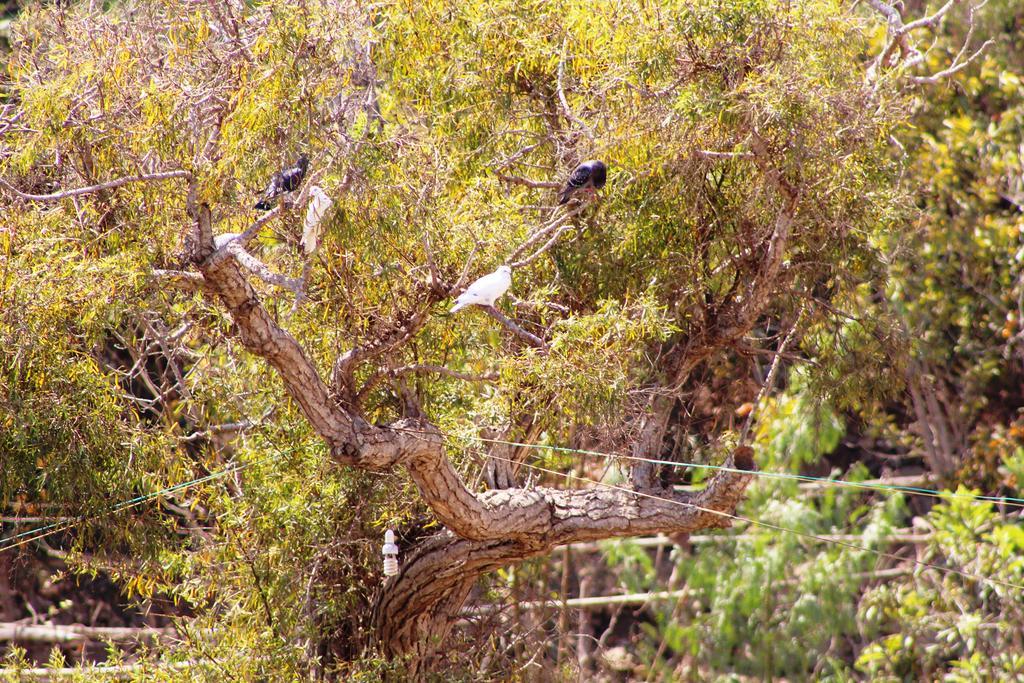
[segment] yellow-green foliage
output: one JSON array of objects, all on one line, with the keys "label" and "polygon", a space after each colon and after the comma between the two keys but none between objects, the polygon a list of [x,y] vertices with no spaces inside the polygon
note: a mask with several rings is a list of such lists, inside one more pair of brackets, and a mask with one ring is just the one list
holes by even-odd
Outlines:
[{"label": "yellow-green foliage", "polygon": [[[662,381],[657,349],[689,343],[696,320],[739,296],[784,202],[778,179],[797,197],[784,283],[772,300],[770,316],[791,315],[823,282],[844,293],[880,272],[877,249],[902,209],[887,142],[904,100],[884,89],[872,96],[861,72],[866,38],[842,2],[755,0],[599,3],[497,1],[352,3],[341,0],[253,3],[234,15],[219,3],[129,0],[91,11],[93,3],[34,5],[15,23],[2,96],[24,114],[0,152],[0,176],[24,192],[46,194],[144,173],[184,169],[197,177],[198,200],[210,204],[217,233],[243,230],[255,218],[251,207],[270,174],[304,151],[312,158],[310,175],[335,201],[320,250],[310,263],[309,298],[294,312],[291,298],[257,281],[263,300],[327,374],[334,357],[420,310],[431,258],[447,283],[489,272],[552,215],[556,192],[515,181],[562,182],[575,162],[596,156],[610,164],[602,199],[581,213],[556,247],[518,271],[501,307],[527,329],[548,336],[548,354],[525,348],[500,325],[473,308],[450,317],[441,302],[416,340],[380,363],[442,365],[462,373],[499,373],[495,386],[426,375],[412,378],[429,418],[455,431],[534,418],[556,444],[576,425],[616,425],[634,390]],[[321,637],[354,659],[363,645],[379,527],[398,518],[429,523],[400,474],[374,478],[337,470],[268,369],[241,350],[214,302],[169,287],[151,271],[180,268],[188,183],[179,177],[37,204],[6,194],[0,237],[0,445],[5,457],[0,502],[45,496],[92,510],[236,463],[247,468],[230,482],[195,488],[185,500],[212,526],[213,539],[147,543],[149,526],[124,536],[141,550],[130,562],[98,553],[85,567],[106,566],[138,597],[165,591],[198,607],[218,635],[189,643],[245,679],[307,676],[317,652],[295,644]],[[155,323],[181,329],[189,396],[173,396],[155,419],[124,399],[116,375],[96,361],[103,347]],[[299,211],[284,211],[251,247],[273,270],[297,277],[305,265],[295,245],[303,221]],[[385,422],[403,411],[394,386],[383,381],[363,398],[367,417]],[[195,430],[243,419],[264,422],[235,441],[188,441]],[[753,130],[771,154],[767,166],[748,155]],[[360,367],[359,381],[386,368]]]}]

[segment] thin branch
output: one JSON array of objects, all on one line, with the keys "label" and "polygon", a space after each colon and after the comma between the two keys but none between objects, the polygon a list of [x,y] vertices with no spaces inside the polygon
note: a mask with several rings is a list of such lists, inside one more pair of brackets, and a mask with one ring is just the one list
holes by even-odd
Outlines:
[{"label": "thin branch", "polygon": [[[233,245],[237,245],[243,248],[247,246],[256,236],[263,227],[279,214],[281,209],[280,203],[266,212],[241,234],[228,242],[224,247]],[[223,258],[223,256],[215,255],[213,259]],[[228,254],[225,250],[224,255]]]},{"label": "thin branch", "polygon": [[384,378],[396,378],[406,374],[415,373],[434,373],[469,382],[495,382],[500,376],[496,373],[472,374],[455,371],[443,366],[427,364],[411,364],[392,369],[381,370],[368,379],[357,395],[357,402],[361,402]]},{"label": "thin branch", "polygon": [[[564,213],[558,215],[548,223],[535,231],[520,245],[508,256],[507,261],[511,261],[519,256],[545,236],[563,225],[570,219],[581,213],[588,204],[582,203]],[[513,263],[511,267],[516,267]]]},{"label": "thin branch", "polygon": [[[876,488],[880,486],[891,486],[895,487],[906,486],[918,486],[935,483],[935,477],[927,472],[917,475],[910,475],[887,477],[856,482],[850,482],[851,486],[865,489]],[[799,491],[808,492],[834,490],[836,484],[825,482],[802,482],[798,485]]]},{"label": "thin branch", "polygon": [[[936,481],[935,476],[929,473],[923,473],[916,475],[906,475],[880,478],[854,482],[843,480],[841,485],[845,487],[867,490],[876,489],[880,487],[914,487],[932,484]],[[812,481],[808,482],[800,482],[797,487],[801,492],[812,493],[835,490],[837,485],[836,481]],[[700,490],[699,487],[684,485],[675,485],[672,490],[681,491],[691,491]]]},{"label": "thin branch", "polygon": [[558,97],[565,117],[572,123],[578,126],[592,142],[594,139],[594,134],[586,124],[574,115],[567,101],[563,86],[563,80],[568,40],[567,38],[563,41],[561,54],[557,70],[556,83]]},{"label": "thin branch", "polygon": [[948,68],[938,72],[930,76],[912,76],[908,79],[911,83],[918,84],[935,84],[954,75],[967,67],[980,56],[989,47],[994,44],[994,40],[986,40],[978,49],[965,60],[959,63],[955,63]]},{"label": "thin branch", "polygon": [[955,4],[962,0],[949,0],[933,14],[913,21],[904,25],[902,31],[909,32],[916,29],[926,27],[935,27],[939,21],[944,17]]},{"label": "thin branch", "polygon": [[508,329],[528,343],[542,350],[546,350],[549,346],[540,338],[527,331],[505,316],[493,306],[483,306],[484,311],[493,318],[497,320]]},{"label": "thin branch", "polygon": [[754,154],[748,151],[734,152],[723,152],[707,150],[697,150],[697,154],[703,157],[710,158],[753,158]]},{"label": "thin branch", "polygon": [[422,232],[422,242],[424,247],[424,251],[430,275],[430,284],[432,289],[440,288],[443,279],[437,266],[433,250],[429,237],[428,231]]},{"label": "thin branch", "polygon": [[[709,545],[732,542],[755,542],[763,537],[758,534],[706,534],[702,535],[688,535],[684,543],[694,545]],[[642,548],[654,548],[676,546],[681,545],[678,541],[665,535],[633,538],[623,541],[631,546]],[[924,544],[933,539],[935,535],[928,533],[920,534],[912,533],[908,528],[894,532],[881,539],[891,543]],[[818,537],[826,541],[858,542],[864,540],[864,534],[823,534]],[[602,542],[589,542],[585,543],[572,544],[573,549],[582,552],[595,552],[603,550],[604,546]]]},{"label": "thin branch", "polygon": [[343,397],[353,397],[358,395],[354,386],[354,372],[357,364],[396,350],[413,339],[428,321],[431,308],[438,301],[448,296],[450,292],[433,289],[427,289],[424,300],[419,308],[405,314],[400,314],[390,327],[374,339],[360,346],[356,346],[338,356],[334,363],[332,371],[332,385],[336,394]]},{"label": "thin branch", "polygon": [[80,519],[76,517],[54,516],[36,516],[16,517],[0,516],[0,523],[7,524],[29,524],[52,523],[62,523]]},{"label": "thin branch", "polygon": [[158,181],[176,178],[191,178],[191,173],[184,170],[171,171],[125,177],[116,180],[90,186],[43,195],[37,195],[22,192],[5,180],[0,179],[0,183],[6,187],[19,197],[26,200],[35,201],[56,201],[66,198],[79,196],[104,190],[116,188],[130,183],[139,182]]},{"label": "thin branch", "polygon": [[81,625],[60,625],[56,624],[34,625],[27,625],[15,623],[0,623],[0,641],[66,643],[90,640],[113,640],[117,641],[159,638],[165,636],[172,636],[176,633],[173,628],[127,627],[93,627]]},{"label": "thin branch", "polygon": [[500,173],[496,173],[497,178],[502,181],[537,189],[557,189],[561,188],[561,183],[552,181],[537,181],[517,176],[512,176]]},{"label": "thin branch", "polygon": [[[866,0],[869,5],[884,16],[888,25],[889,42],[873,62],[867,72],[868,82],[875,80],[880,69],[892,63],[893,53],[899,48],[901,65],[908,68],[923,62],[926,54],[921,52],[911,40],[911,32],[922,28],[935,29],[950,11],[960,0],[949,0],[931,15],[906,23],[896,8],[881,0]],[[960,49],[948,68],[927,76],[908,76],[907,80],[914,84],[936,84],[963,70],[979,57],[995,41],[987,40],[981,46],[965,59],[976,26],[975,13],[988,2],[984,0],[976,5],[970,7],[968,15],[968,32]]]},{"label": "thin branch", "polygon": [[244,431],[251,428],[257,424],[250,420],[244,420],[237,422],[212,425],[203,430],[197,431],[185,436],[178,437],[179,442],[193,442],[216,434],[233,433]]},{"label": "thin branch", "polygon": [[86,666],[55,668],[10,668],[0,669],[0,679],[9,680],[32,680],[45,681],[87,675],[117,678],[137,678],[139,674],[147,673],[152,674],[162,669],[185,670],[197,665],[193,661],[169,663],[159,662],[128,664],[113,666]]},{"label": "thin branch", "polygon": [[775,378],[786,348],[792,339],[797,328],[803,316],[803,310],[801,310],[796,320],[781,343],[774,357],[768,374],[763,384],[753,402],[753,407],[747,415],[739,440],[739,445],[746,445],[751,426],[758,407],[766,394],[774,388]]},{"label": "thin branch", "polygon": [[[544,140],[524,147],[513,153],[500,161],[494,162],[493,169],[501,169],[506,168],[512,165],[520,158],[531,152],[549,140]],[[496,174],[500,175],[496,170]]]},{"label": "thin branch", "polygon": [[549,239],[548,241],[529,256],[524,259],[508,264],[513,269],[526,266],[534,261],[555,245],[560,237],[566,232],[575,226],[567,224],[559,227]]},{"label": "thin branch", "polygon": [[[565,605],[570,608],[583,609],[596,609],[619,605],[643,605],[653,602],[676,600],[692,592],[692,588],[684,588],[676,591],[659,591],[607,596],[597,596],[581,598],[557,599],[521,602],[517,603],[517,609],[530,611],[540,609],[551,610],[558,609]],[[852,574],[850,578],[859,581],[879,580],[905,576],[914,573],[914,567],[896,567],[892,568]],[[496,604],[488,604],[462,611],[463,618],[486,616],[504,610],[508,606]],[[784,580],[775,585],[796,585],[798,578]]]}]

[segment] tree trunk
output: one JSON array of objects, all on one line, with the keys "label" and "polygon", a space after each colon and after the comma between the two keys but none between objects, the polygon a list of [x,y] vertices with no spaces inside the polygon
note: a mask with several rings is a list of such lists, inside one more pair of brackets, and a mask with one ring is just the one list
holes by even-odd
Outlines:
[{"label": "tree trunk", "polygon": [[[678,493],[664,488],[639,492],[604,488],[570,491],[540,488],[527,490],[513,489],[505,492],[517,497],[541,498],[553,511],[546,532],[517,539],[471,541],[447,532],[426,540],[406,558],[398,575],[388,581],[376,599],[373,610],[373,624],[379,649],[386,655],[408,657],[412,675],[428,664],[460,617],[461,610],[475,582],[484,573],[548,553],[557,545],[649,533],[677,534],[730,526],[732,513],[753,475],[742,472],[722,472],[698,493]],[[753,470],[751,449],[742,447],[725,465],[740,470]],[[529,507],[520,502],[519,509]]]}]

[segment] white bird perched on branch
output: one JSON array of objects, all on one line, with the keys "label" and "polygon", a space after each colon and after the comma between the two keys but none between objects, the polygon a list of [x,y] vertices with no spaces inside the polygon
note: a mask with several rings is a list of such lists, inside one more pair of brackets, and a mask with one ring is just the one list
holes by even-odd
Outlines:
[{"label": "white bird perched on branch", "polygon": [[309,193],[309,202],[304,222],[303,234],[300,243],[306,255],[312,255],[319,246],[322,232],[322,223],[333,202],[319,186],[312,186]]},{"label": "white bird perched on branch", "polygon": [[455,304],[449,311],[453,313],[469,305],[493,306],[496,300],[508,290],[511,284],[511,267],[502,264],[497,270],[474,281],[457,299]]}]

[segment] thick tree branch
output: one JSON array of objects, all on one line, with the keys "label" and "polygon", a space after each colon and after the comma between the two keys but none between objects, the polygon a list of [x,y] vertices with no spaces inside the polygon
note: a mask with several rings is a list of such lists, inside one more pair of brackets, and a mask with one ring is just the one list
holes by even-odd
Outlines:
[{"label": "thick tree branch", "polygon": [[678,503],[688,501],[704,506],[735,504],[749,476],[722,472],[698,498],[681,497],[669,503],[648,499],[632,500],[627,493],[616,491],[567,491],[542,489],[490,491],[475,495],[468,489],[446,456],[439,430],[425,422],[409,420],[387,427],[375,427],[334,401],[316,369],[297,341],[270,317],[234,259],[211,259],[199,266],[210,288],[226,307],[236,325],[244,346],[276,368],[288,391],[319,434],[326,440],[336,461],[365,469],[385,469],[404,463],[425,500],[441,522],[458,535],[469,540],[530,539],[541,546],[617,535],[653,533],[699,522],[704,527],[720,523],[691,508],[680,508]]},{"label": "thick tree branch", "polygon": [[205,278],[199,273],[183,271],[156,269],[152,271],[152,277],[166,285],[186,291],[201,291],[205,286]]},{"label": "thick tree branch", "polygon": [[[547,553],[558,545],[650,533],[676,534],[730,526],[730,516],[753,475],[745,472],[718,472],[705,489],[689,495],[659,491],[657,496],[640,495],[618,488],[601,487],[581,490],[563,490],[543,488],[496,491],[480,496],[503,506],[506,498],[526,494],[534,502],[516,509],[517,524],[548,529],[540,535],[469,540],[442,534],[422,544],[405,559],[398,575],[388,581],[374,605],[374,627],[385,652],[429,654],[432,641],[445,638],[478,575],[504,566]],[[742,471],[754,468],[749,449],[740,449],[725,465]]]},{"label": "thick tree branch", "polygon": [[636,459],[631,462],[631,476],[634,487],[640,489],[654,487],[658,466],[645,460],[655,458],[660,453],[675,401],[665,396],[657,395],[651,398],[649,411],[643,417],[639,435],[631,449],[631,455]]}]

